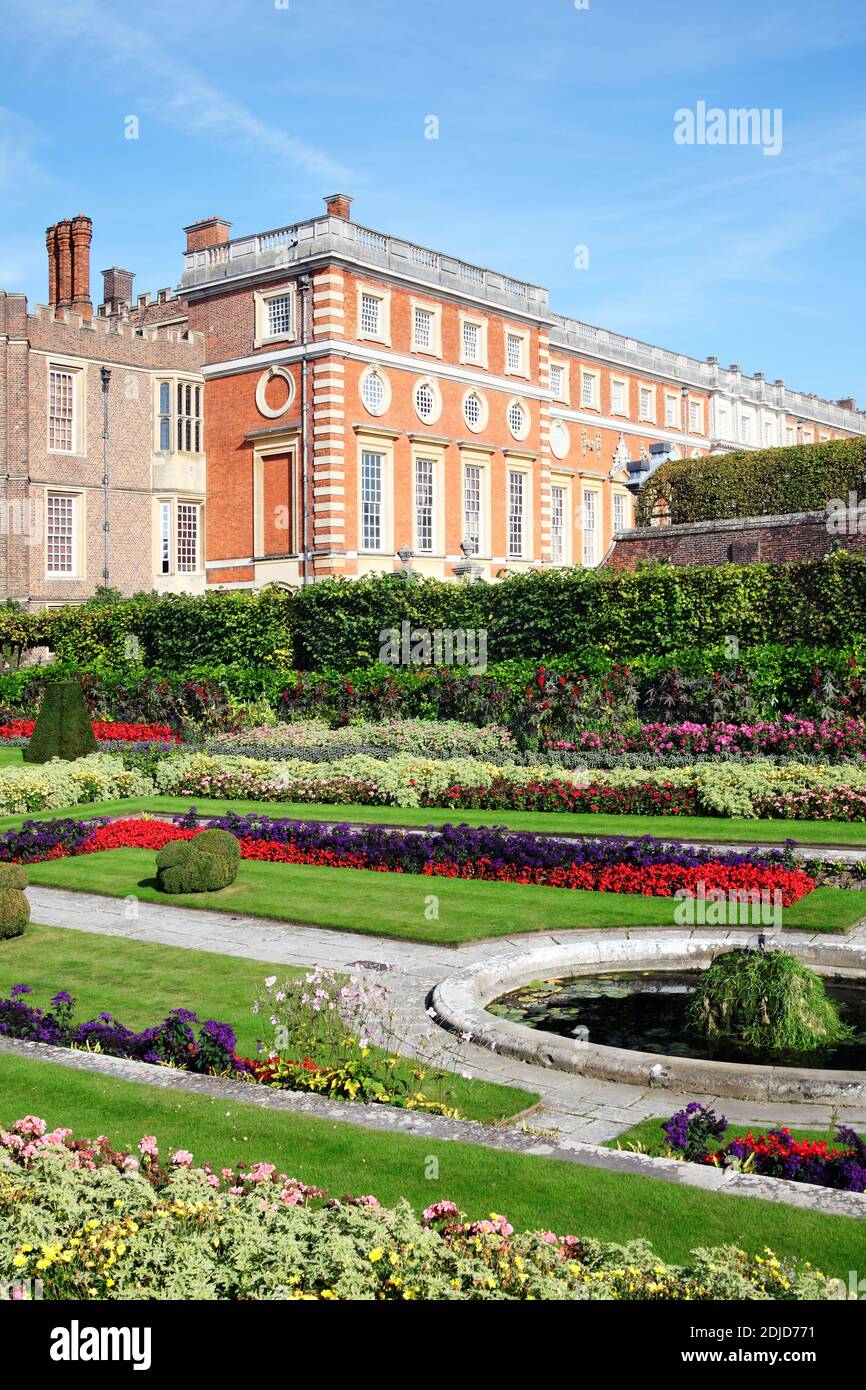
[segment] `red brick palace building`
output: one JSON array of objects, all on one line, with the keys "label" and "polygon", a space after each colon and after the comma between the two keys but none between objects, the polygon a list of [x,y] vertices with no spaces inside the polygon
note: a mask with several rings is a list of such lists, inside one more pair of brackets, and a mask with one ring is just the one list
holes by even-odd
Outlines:
[{"label": "red brick palace building", "polygon": [[[6,393],[0,428],[8,500],[25,493],[43,521],[44,541],[29,547],[26,566],[7,534],[6,593],[33,603],[81,598],[103,579],[105,499],[109,498],[109,581],[121,588],[292,585],[401,567],[396,551],[409,549],[415,570],[450,579],[469,559],[484,576],[548,565],[597,565],[615,532],[631,525],[628,462],[866,434],[866,417],[851,399],[830,402],[711,359],[700,361],[554,314],[545,289],[362,226],[351,219],[349,197],[333,195],[320,216],[272,231],[232,238],[230,224],[215,216],[189,226],[179,290],[132,298],[132,274],[115,267],[105,273],[104,303],[92,314],[85,252],[90,222],[83,217],[49,228],[49,305],[29,315],[22,296],[0,294],[0,390]],[[108,486],[104,484],[100,368],[113,364]]]}]

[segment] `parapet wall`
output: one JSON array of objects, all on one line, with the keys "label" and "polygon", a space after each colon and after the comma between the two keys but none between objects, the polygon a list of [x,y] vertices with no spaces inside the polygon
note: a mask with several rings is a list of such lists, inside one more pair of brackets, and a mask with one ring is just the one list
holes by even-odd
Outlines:
[{"label": "parapet wall", "polygon": [[[856,515],[847,523],[835,520],[830,525],[826,511],[772,516],[763,516],[633,529],[616,533],[602,565],[617,571],[633,569],[641,563],[663,560],[675,565],[712,565],[728,563],[746,564],[755,562],[776,563],[821,559],[835,549],[866,551],[866,535],[859,530]],[[861,524],[866,532],[865,516]]]}]

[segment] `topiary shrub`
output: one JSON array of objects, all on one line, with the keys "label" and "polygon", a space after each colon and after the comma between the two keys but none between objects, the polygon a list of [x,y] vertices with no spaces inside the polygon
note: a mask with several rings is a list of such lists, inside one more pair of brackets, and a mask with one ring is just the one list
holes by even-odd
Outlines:
[{"label": "topiary shrub", "polygon": [[708,1039],[729,1038],[766,1051],[809,1051],[839,1042],[851,1034],[833,1001],[827,997],[823,980],[793,956],[777,950],[766,954],[742,947],[720,955],[703,974],[689,1011],[690,1028]]},{"label": "topiary shrub", "polygon": [[209,829],[191,839],[172,841],[157,853],[157,885],[160,891],[176,894],[217,891],[232,884],[237,876],[240,857],[239,845],[235,836],[225,830]]},{"label": "topiary shrub", "polygon": [[82,687],[80,681],[58,681],[47,684],[36,724],[28,746],[24,751],[24,761],[34,763],[44,763],[55,757],[67,760],[74,760],[97,751],[97,745]]},{"label": "topiary shrub", "polygon": [[22,935],[30,918],[29,904],[24,891],[27,885],[27,874],[24,866],[0,863],[0,940],[12,938]]}]

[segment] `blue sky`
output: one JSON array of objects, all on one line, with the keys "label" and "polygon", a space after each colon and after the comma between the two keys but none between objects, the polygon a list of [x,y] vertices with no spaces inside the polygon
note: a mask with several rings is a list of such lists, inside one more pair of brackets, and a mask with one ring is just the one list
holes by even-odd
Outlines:
[{"label": "blue sky", "polygon": [[[866,7],[858,0],[730,0],[714,6],[639,0],[531,0],[287,0],[183,0],[55,0],[51,4],[0,0],[4,81],[0,94],[0,285],[42,302],[46,295],[44,227],[58,218],[85,211],[94,218],[93,295],[99,299],[102,267],[117,263],[137,272],[136,291],[177,284],[185,224],[215,212],[233,220],[235,234],[278,227],[319,211],[324,193],[353,193],[356,220],[548,286],[554,309],[700,357],[711,354],[832,398],[852,393],[866,405],[864,257],[866,212]],[[674,143],[674,113],[701,101],[711,106],[782,109],[783,151],[774,159],[753,146],[684,146]],[[125,139],[124,121],[139,117],[140,139]],[[425,118],[439,119],[439,140],[425,140]],[[577,245],[589,247],[589,268],[574,267]]]}]

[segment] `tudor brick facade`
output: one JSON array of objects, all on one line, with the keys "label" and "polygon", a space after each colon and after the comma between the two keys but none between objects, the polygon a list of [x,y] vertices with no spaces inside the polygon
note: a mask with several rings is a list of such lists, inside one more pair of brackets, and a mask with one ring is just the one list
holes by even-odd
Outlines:
[{"label": "tudor brick facade", "polygon": [[[90,219],[80,217],[47,229],[50,304],[29,312],[25,296],[0,292],[0,463],[2,467],[0,579],[1,596],[35,607],[83,601],[105,582],[127,595],[145,589],[184,590],[204,588],[204,528],[205,474],[203,449],[178,448],[177,420],[178,388],[196,390],[203,410],[202,342],[188,332],[184,311],[174,327],[124,317],[127,305],[110,304],[94,316],[89,289]],[[159,416],[169,390],[169,439]],[[116,286],[118,275],[132,276],[114,269],[106,273],[106,286]]]}]

